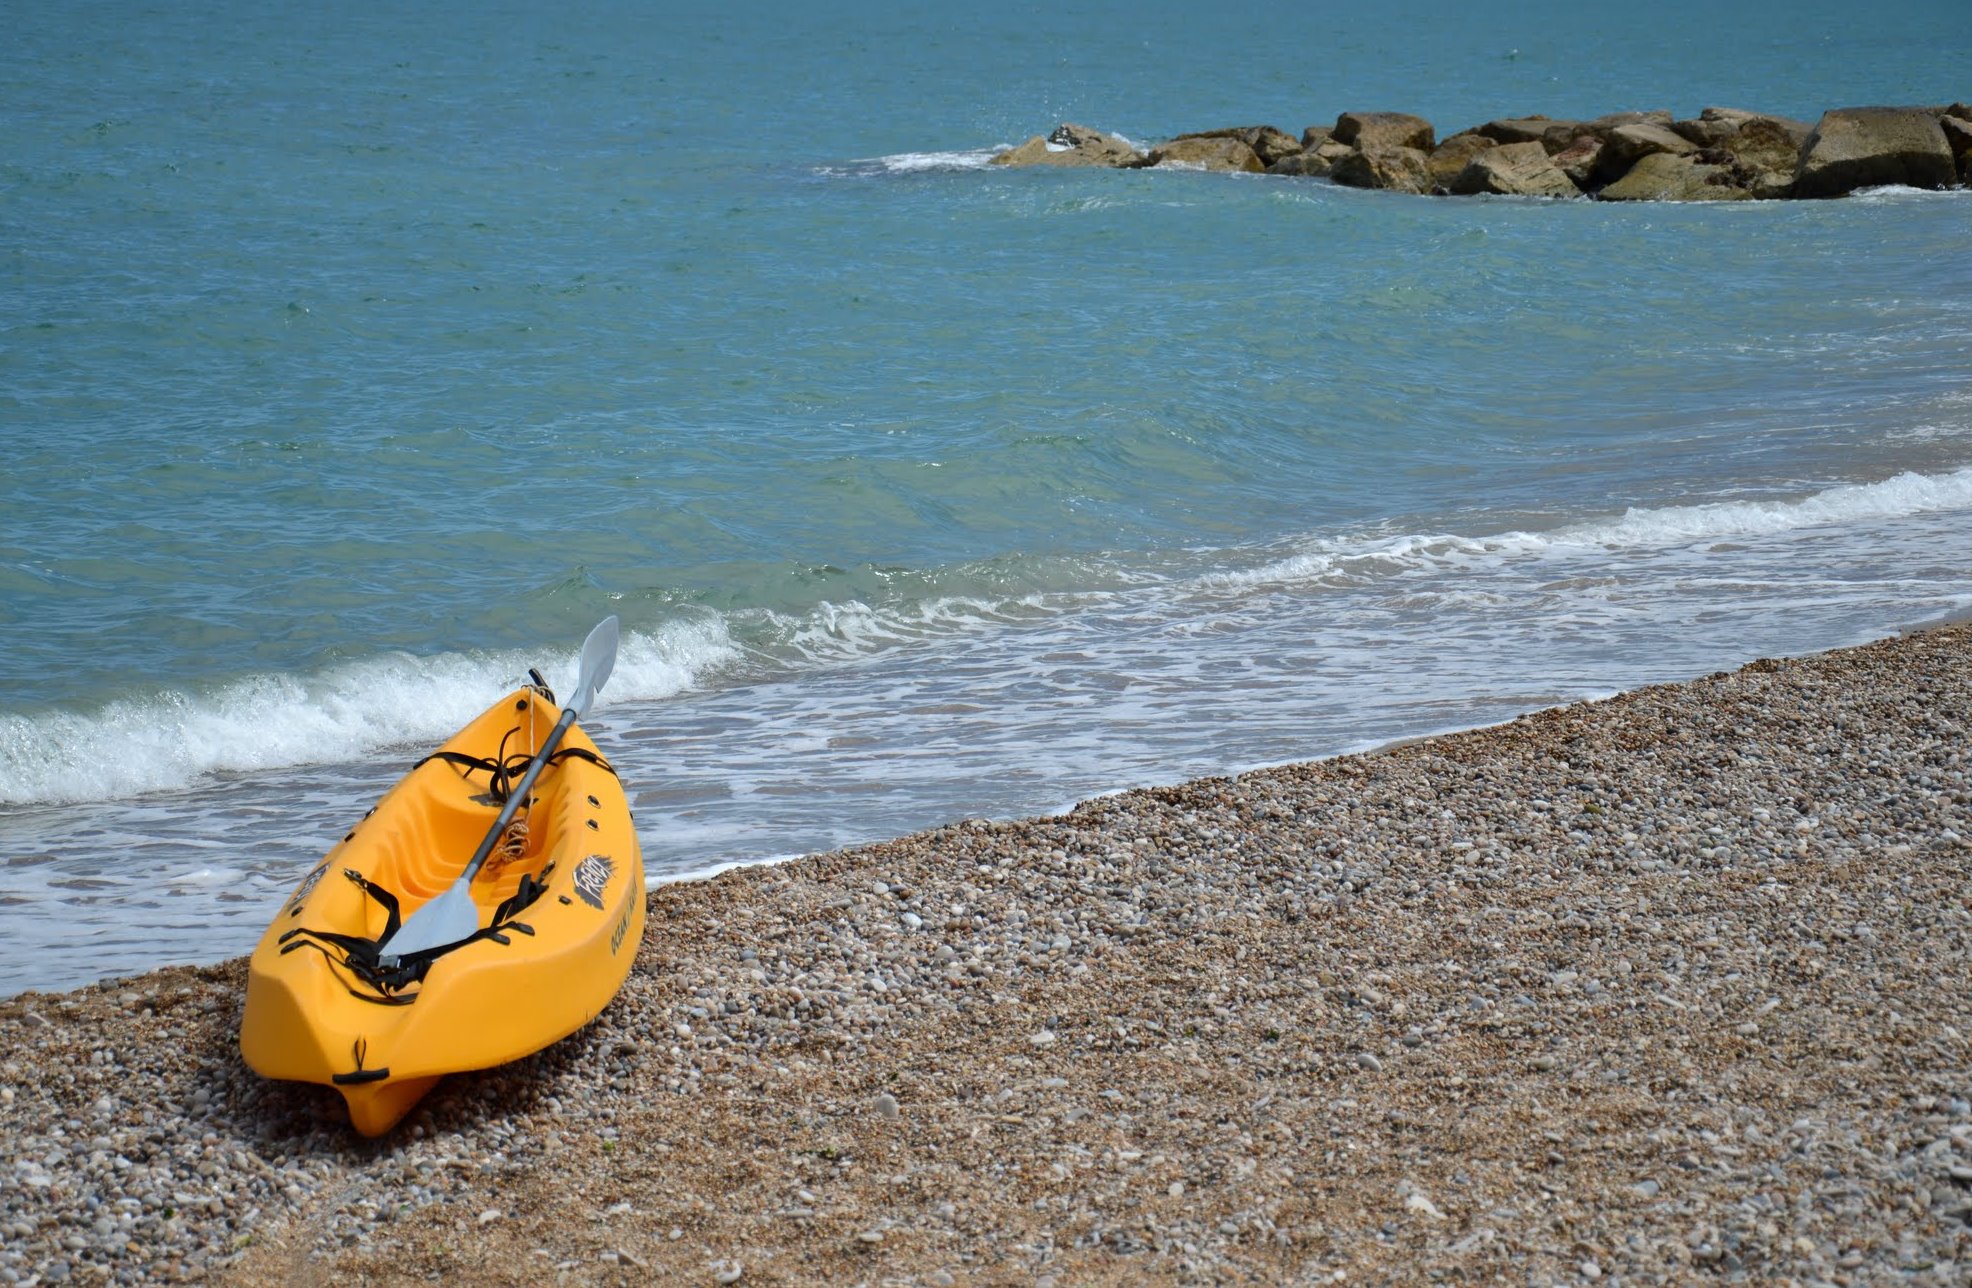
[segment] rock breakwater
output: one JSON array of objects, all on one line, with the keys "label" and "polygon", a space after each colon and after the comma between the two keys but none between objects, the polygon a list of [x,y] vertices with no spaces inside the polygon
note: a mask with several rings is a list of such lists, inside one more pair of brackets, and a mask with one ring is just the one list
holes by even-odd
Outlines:
[{"label": "rock breakwater", "polygon": [[1115,134],[1067,123],[994,157],[994,165],[1127,168],[1166,167],[1324,178],[1348,186],[1423,194],[1591,197],[1606,200],[1727,200],[1837,197],[1862,188],[1889,185],[1942,189],[1972,182],[1972,107],[1957,101],[1950,106],[1856,107],[1826,110],[1815,124],[1743,109],[1707,107],[1694,119],[1678,119],[1668,110],[1618,112],[1585,121],[1534,116],[1498,118],[1438,140],[1432,123],[1415,115],[1391,112],[1343,112],[1331,126],[1309,126],[1297,138],[1273,125],[1231,127],[1184,134],[1146,150]]}]

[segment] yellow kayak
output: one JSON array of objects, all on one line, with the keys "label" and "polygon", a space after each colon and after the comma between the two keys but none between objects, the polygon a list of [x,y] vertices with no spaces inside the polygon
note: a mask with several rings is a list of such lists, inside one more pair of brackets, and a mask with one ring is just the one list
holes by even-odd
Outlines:
[{"label": "yellow kayak", "polygon": [[398,957],[379,951],[405,921],[456,883],[561,713],[551,693],[537,684],[506,696],[407,774],[355,828],[303,877],[252,954],[240,1046],[247,1064],[262,1076],[332,1085],[342,1092],[355,1128],[369,1137],[384,1134],[446,1073],[497,1066],[545,1047],[593,1019],[621,989],[642,936],[645,912],[642,858],[623,791],[612,768],[578,726],[571,725],[469,887],[478,927],[465,941]]}]

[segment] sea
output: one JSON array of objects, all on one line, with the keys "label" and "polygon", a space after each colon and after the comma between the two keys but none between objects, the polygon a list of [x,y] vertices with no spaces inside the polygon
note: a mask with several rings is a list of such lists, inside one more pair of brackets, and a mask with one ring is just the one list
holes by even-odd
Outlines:
[{"label": "sea", "polygon": [[624,651],[588,725],[627,783],[653,883],[902,835],[960,819],[1032,817],[1108,792],[1347,752],[1777,656],[1851,644],[1972,610],[1972,193],[1881,188],[1830,201],[1668,205],[1412,197],[1255,174],[993,168],[994,153],[1070,120],[1146,143],[1189,130],[1269,123],[1294,133],[1351,109],[1417,112],[1445,135],[1498,116],[1737,106],[1813,121],[1825,107],[1972,99],[1972,29],[1960,0],[1481,5],[1079,0],[966,7],[905,0],[294,3],[14,0],[0,58],[0,995],[244,953],[296,881],[410,764],[537,666],[565,689],[587,629],[619,614]]}]

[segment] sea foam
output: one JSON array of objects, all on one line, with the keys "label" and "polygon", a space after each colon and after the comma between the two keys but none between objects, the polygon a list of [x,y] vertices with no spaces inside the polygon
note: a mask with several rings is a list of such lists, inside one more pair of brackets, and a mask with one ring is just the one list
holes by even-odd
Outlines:
[{"label": "sea foam", "polygon": [[1706,541],[1773,535],[1804,528],[1879,521],[1921,514],[1972,508],[1971,467],[1939,475],[1904,473],[1877,482],[1835,485],[1803,496],[1719,501],[1658,507],[1631,507],[1618,517],[1571,522],[1546,531],[1509,531],[1488,535],[1429,533],[1317,538],[1304,549],[1256,567],[1208,574],[1198,580],[1203,588],[1236,589],[1275,583],[1326,580],[1354,581],[1375,574],[1393,575],[1463,560],[1512,558],[1558,551],[1600,548],[1613,552]]},{"label": "sea foam", "polygon": [[[253,675],[202,693],[177,689],[115,701],[93,710],[0,715],[0,805],[112,799],[185,787],[214,773],[257,771],[356,759],[384,747],[435,743],[452,734],[537,664],[559,693],[572,689],[578,657],[572,650],[555,657],[513,651],[416,656],[394,652],[304,675]],[[598,703],[667,697],[738,657],[738,650],[718,619],[669,624],[655,633],[632,631],[623,637],[615,669]]]}]

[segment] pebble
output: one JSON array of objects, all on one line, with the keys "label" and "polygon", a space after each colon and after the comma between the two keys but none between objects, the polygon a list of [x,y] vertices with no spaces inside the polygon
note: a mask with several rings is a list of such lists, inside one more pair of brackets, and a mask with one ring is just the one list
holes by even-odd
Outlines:
[{"label": "pebble", "polygon": [[1405,1211],[1419,1214],[1433,1221],[1442,1221],[1446,1219],[1446,1215],[1427,1195],[1414,1192],[1405,1197]]}]

